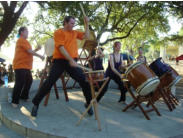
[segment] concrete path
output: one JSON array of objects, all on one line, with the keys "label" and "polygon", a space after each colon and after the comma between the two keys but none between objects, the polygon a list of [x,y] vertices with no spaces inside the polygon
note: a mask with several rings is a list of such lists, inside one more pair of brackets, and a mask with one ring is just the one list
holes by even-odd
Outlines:
[{"label": "concrete path", "polygon": [[[94,138],[123,138],[148,138],[183,138],[183,89],[181,83],[176,90],[176,96],[178,96],[180,103],[173,112],[170,112],[164,103],[160,100],[155,104],[162,116],[157,116],[155,112],[148,113],[151,119],[152,120],[146,120],[143,114],[138,108],[134,109],[130,109],[123,113],[122,110],[125,106],[117,102],[120,95],[118,89],[109,89],[99,105],[99,115],[101,123],[102,131],[98,131],[97,121],[95,120],[94,116],[91,117],[87,116],[82,120],[80,125],[76,127],[76,124],[79,119],[81,115],[85,110],[84,106],[84,99],[82,93],[80,89],[76,89],[68,90],[68,93],[70,101],[66,102],[64,98],[63,91],[59,90],[60,99],[56,100],[54,92],[52,90],[47,108],[41,104],[36,118],[31,117],[30,113],[32,106],[32,102],[20,102],[19,108],[15,109],[7,102],[7,93],[13,90],[9,88],[0,88],[0,117],[2,121],[6,126],[22,136],[26,137],[37,138],[39,137],[48,138],[66,137],[71,138]],[[31,99],[35,95],[37,87],[39,83],[37,81],[33,84],[30,95]],[[132,99],[127,93],[127,101],[129,104]]]},{"label": "concrete path", "polygon": [[8,129],[0,120],[0,138],[23,138],[25,137],[18,134],[14,131],[10,129]]}]

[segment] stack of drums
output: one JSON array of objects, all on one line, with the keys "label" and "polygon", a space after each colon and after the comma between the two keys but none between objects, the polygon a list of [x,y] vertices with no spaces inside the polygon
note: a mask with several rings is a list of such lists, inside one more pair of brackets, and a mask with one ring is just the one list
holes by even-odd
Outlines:
[{"label": "stack of drums", "polygon": [[170,88],[171,90],[171,87],[176,85],[181,79],[181,76],[169,65],[163,62],[162,63],[162,58],[159,58],[157,59],[153,62],[151,63],[149,67],[153,70],[155,74],[159,77],[161,84],[162,87]]}]

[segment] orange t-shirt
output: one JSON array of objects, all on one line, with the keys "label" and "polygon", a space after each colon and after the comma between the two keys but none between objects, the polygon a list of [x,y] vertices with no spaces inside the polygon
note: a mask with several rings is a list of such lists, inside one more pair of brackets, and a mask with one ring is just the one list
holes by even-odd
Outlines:
[{"label": "orange t-shirt", "polygon": [[84,34],[85,33],[74,30],[70,31],[65,31],[61,29],[57,29],[59,30],[56,30],[54,34],[54,38],[55,46],[53,54],[53,59],[65,59],[65,57],[61,54],[60,49],[59,51],[60,46],[64,46],[64,47],[68,53],[72,58],[77,58],[78,56],[78,52],[77,39],[83,40],[82,39]]},{"label": "orange t-shirt", "polygon": [[13,61],[13,69],[32,69],[33,55],[27,52],[29,51],[26,50],[32,49],[31,45],[29,43],[26,39],[22,38],[19,38],[16,43],[15,52],[14,58]]}]

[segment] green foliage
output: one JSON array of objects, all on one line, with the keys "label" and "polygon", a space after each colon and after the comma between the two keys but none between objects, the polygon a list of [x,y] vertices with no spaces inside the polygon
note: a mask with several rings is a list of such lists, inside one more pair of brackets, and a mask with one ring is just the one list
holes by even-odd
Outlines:
[{"label": "green foliage", "polygon": [[[145,4],[144,4],[142,8],[143,9],[138,12],[145,13],[145,12],[147,13],[145,18],[142,19],[134,29],[130,36],[125,39],[122,40],[124,48],[125,49],[129,51],[129,50],[133,50],[133,51],[137,56],[137,51],[138,47],[143,47],[146,53],[148,51],[150,47],[153,47],[154,50],[159,50],[160,46],[162,43],[163,42],[158,39],[159,36],[158,35],[159,32],[167,32],[171,29],[170,28],[168,24],[167,16],[166,15],[163,7],[164,7],[163,3],[159,2],[149,2]],[[116,34],[119,35],[123,35],[120,33]]]},{"label": "green foliage", "polygon": [[[83,13],[82,12],[79,4],[82,4],[87,16],[90,18],[90,25],[93,31],[95,32],[97,39],[100,43],[100,45],[103,45],[108,52],[112,52],[112,46],[114,41],[118,40],[122,42],[123,46],[123,50],[133,50],[136,55],[137,53],[137,48],[142,45],[146,53],[148,53],[147,51],[153,50],[158,52],[161,45],[167,45],[168,38],[164,39],[160,39],[158,34],[163,32],[166,33],[170,30],[170,27],[167,19],[168,15],[167,13],[169,9],[168,2],[157,2],[159,1],[149,2],[125,1],[106,1],[108,2],[102,1],[64,1],[40,1],[36,3],[40,6],[36,16],[33,21],[29,22],[27,18],[22,16],[19,20],[10,38],[15,36],[18,27],[24,25],[32,25],[34,32],[31,42],[35,43],[35,38],[39,43],[44,44],[48,38],[53,36],[53,32],[57,29],[63,27],[63,18],[68,15],[76,16],[76,29],[84,29]],[[107,32],[111,34],[103,43],[101,40],[102,35]],[[171,10],[177,10],[172,8]]]},{"label": "green foliage", "polygon": [[183,36],[183,26],[179,32],[179,35],[182,36]]},{"label": "green foliage", "polygon": [[[181,1],[168,1],[167,3],[166,1],[164,5],[166,6],[167,10],[169,13],[171,15],[178,18],[176,19],[179,19],[180,23],[183,19],[183,2]],[[178,46],[182,45],[183,41],[183,26],[178,33],[164,38],[164,41],[166,41],[170,42],[174,45],[180,45]]]},{"label": "green foliage", "polygon": [[[48,2],[39,2],[42,8],[37,17],[37,23],[43,27],[45,25],[44,29],[41,29],[49,33],[51,32],[46,30],[54,30],[62,26],[63,17],[67,15],[72,15],[76,17],[77,21],[77,26],[83,26],[83,14],[80,8],[79,3],[83,3],[82,4],[85,10],[87,16],[90,17],[90,24],[96,35],[99,42],[103,33],[108,32],[112,34],[108,41],[104,43],[99,43],[102,45],[106,44],[111,41],[117,40],[121,40],[127,38],[124,43],[131,45],[135,44],[140,45],[144,41],[148,41],[148,39],[152,39],[153,37],[157,37],[157,32],[167,32],[169,29],[167,18],[165,15],[164,4],[161,2],[148,2],[144,4],[140,4],[139,2],[126,2],[122,1],[118,2],[78,2],[74,1],[70,2],[61,2],[52,1]],[[45,12],[47,12],[46,16],[43,16]],[[47,29],[51,26],[51,29]]]},{"label": "green foliage", "polygon": [[182,19],[183,17],[183,9],[182,11],[183,7],[183,1],[170,1],[166,3],[168,8],[169,8],[169,12],[180,19]]}]

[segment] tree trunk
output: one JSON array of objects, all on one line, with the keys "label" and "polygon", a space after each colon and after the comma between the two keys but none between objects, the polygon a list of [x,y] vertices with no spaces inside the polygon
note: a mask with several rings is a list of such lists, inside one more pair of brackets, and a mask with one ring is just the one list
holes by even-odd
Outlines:
[{"label": "tree trunk", "polygon": [[27,5],[28,2],[23,2],[23,4],[22,4],[17,12],[14,12],[15,9],[17,5],[17,2],[11,2],[9,7],[8,4],[6,1],[5,1],[1,2],[1,3],[3,7],[4,11],[3,17],[2,24],[0,24],[0,48],[4,42],[9,35],[12,31],[16,24],[16,23],[20,16],[23,11]]}]

